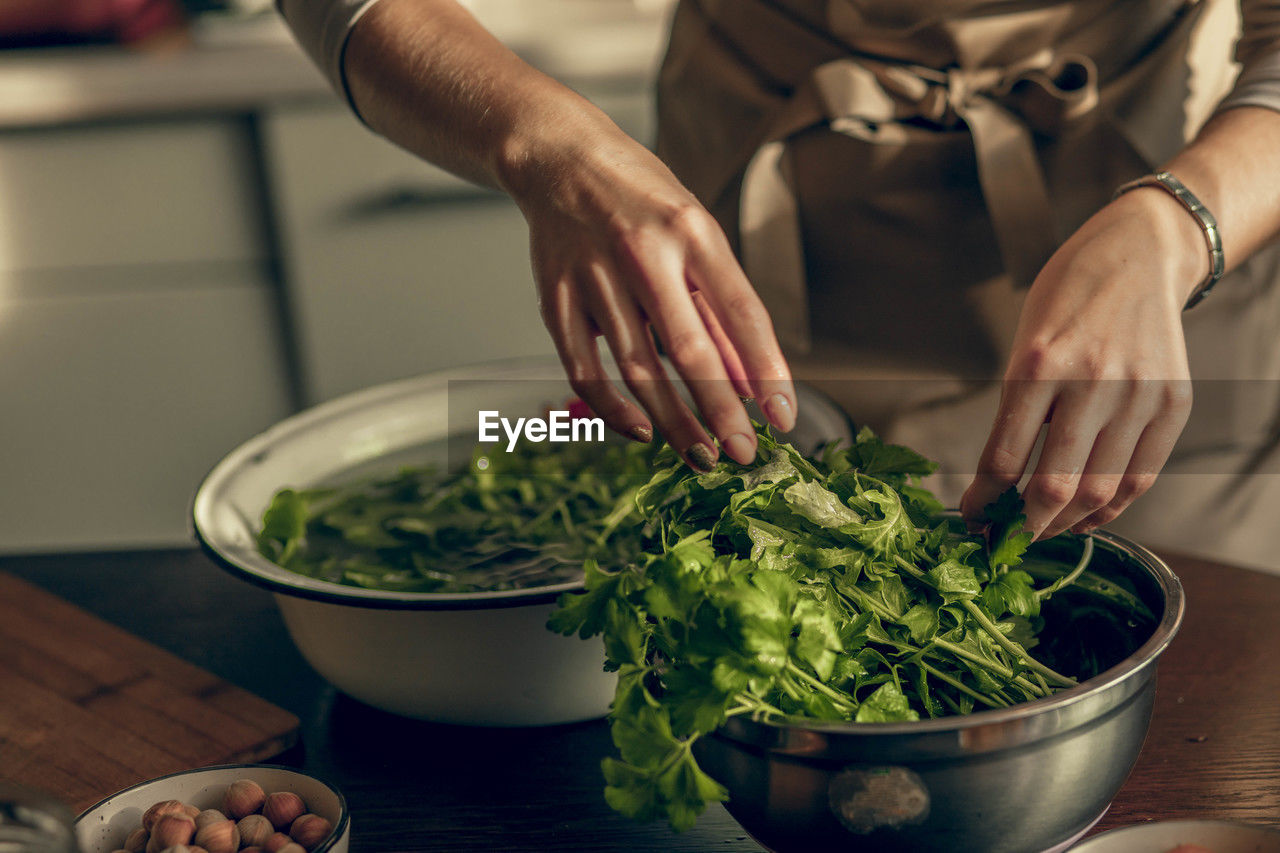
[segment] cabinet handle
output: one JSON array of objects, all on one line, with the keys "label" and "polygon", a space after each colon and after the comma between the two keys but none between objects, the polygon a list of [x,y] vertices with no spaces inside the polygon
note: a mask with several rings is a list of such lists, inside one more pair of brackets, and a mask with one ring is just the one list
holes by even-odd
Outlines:
[{"label": "cabinet handle", "polygon": [[330,217],[334,224],[349,224],[398,215],[402,213],[460,205],[487,204],[498,202],[509,202],[508,197],[499,191],[459,182],[457,186],[451,185],[432,187],[402,185],[370,191],[338,205]]}]

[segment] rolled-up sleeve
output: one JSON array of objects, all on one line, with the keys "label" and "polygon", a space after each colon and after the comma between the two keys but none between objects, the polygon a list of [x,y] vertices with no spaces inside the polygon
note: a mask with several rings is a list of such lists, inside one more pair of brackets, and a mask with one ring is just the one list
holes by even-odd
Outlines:
[{"label": "rolled-up sleeve", "polygon": [[359,18],[379,0],[276,0],[277,7],[302,47],[323,72],[337,92],[355,109],[343,70],[343,55],[351,29]]},{"label": "rolled-up sleeve", "polygon": [[1233,88],[1219,106],[1219,110],[1242,106],[1258,106],[1280,111],[1280,0],[1242,0],[1240,6],[1242,27],[1235,55],[1242,68]]}]

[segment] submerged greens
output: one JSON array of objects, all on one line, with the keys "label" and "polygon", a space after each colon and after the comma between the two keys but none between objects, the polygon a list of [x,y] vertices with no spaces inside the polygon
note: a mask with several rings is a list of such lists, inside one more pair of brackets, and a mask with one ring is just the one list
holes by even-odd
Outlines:
[{"label": "submerged greens", "polygon": [[[691,472],[668,447],[658,458],[652,479],[636,493],[636,505],[654,534],[645,553],[626,564],[588,561],[585,592],[564,595],[549,624],[555,631],[588,637],[602,633],[609,667],[620,675],[611,714],[612,736],[620,756],[604,760],[605,797],[614,809],[638,819],[666,818],[676,828],[689,827],[709,802],[726,800],[726,789],[699,769],[692,744],[734,716],[865,722],[900,722],[1007,706],[1047,696],[1115,661],[1073,659],[1069,673],[1054,668],[1065,656],[1036,657],[1046,600],[1085,576],[1093,541],[1080,539],[1074,564],[1037,577],[1020,567],[1030,542],[1017,493],[1012,490],[988,509],[988,538],[968,535],[958,523],[938,516],[942,507],[918,482],[934,465],[908,448],[886,444],[865,429],[848,448],[831,447],[814,460],[760,432],[758,461],[746,467],[724,460],[710,473]],[[1149,617],[1135,597],[1129,606],[1106,610],[1122,631]]]},{"label": "submerged greens", "polygon": [[332,582],[380,590],[447,593],[524,588],[578,580],[586,558],[617,566],[634,559],[640,548],[642,523],[634,500],[640,486],[649,480],[655,448],[636,444],[522,444],[510,453],[488,446],[478,447],[466,469],[446,477],[430,467],[406,467],[393,474],[347,485],[303,490],[285,489],[277,493],[265,515],[257,544],[261,554],[287,569]]}]

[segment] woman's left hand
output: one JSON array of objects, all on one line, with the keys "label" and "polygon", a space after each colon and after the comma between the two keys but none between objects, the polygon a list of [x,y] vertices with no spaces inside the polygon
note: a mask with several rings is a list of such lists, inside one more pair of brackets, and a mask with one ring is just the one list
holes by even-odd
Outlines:
[{"label": "woman's left hand", "polygon": [[1191,388],[1181,313],[1192,290],[1208,273],[1208,256],[1198,223],[1173,197],[1158,187],[1144,187],[1124,194],[1093,216],[1055,253],[1030,288],[1017,329],[995,422],[979,461],[976,475],[961,501],[961,510],[970,523],[978,523],[984,507],[1026,474],[1043,426],[1048,424],[1039,458],[1023,490],[1028,529],[1041,539],[1072,529],[1079,533],[1110,522],[1153,484],[1187,421],[1191,404]]}]

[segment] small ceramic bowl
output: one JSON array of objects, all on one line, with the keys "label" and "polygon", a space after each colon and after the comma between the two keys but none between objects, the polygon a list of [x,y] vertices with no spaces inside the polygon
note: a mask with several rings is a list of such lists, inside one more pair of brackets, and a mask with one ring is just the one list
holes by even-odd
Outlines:
[{"label": "small ceramic bowl", "polygon": [[1280,830],[1260,826],[1226,821],[1186,820],[1154,822],[1115,829],[1087,839],[1071,849],[1071,853],[1169,853],[1181,845],[1193,844],[1216,853],[1280,853]]},{"label": "small ceramic bowl", "polygon": [[186,803],[201,809],[220,809],[224,792],[235,780],[248,779],[259,784],[268,794],[278,791],[291,791],[301,797],[309,811],[328,820],[334,826],[331,835],[309,853],[346,853],[349,845],[350,821],[346,800],[339,790],[318,778],[286,767],[257,764],[233,764],[194,769],[161,776],[132,786],[109,796],[83,812],[76,820],[75,829],[81,853],[110,853],[123,848],[127,836],[140,825],[144,812],[155,803],[172,799]]}]

